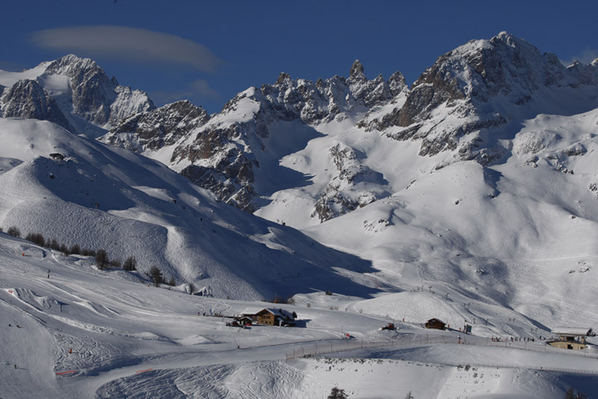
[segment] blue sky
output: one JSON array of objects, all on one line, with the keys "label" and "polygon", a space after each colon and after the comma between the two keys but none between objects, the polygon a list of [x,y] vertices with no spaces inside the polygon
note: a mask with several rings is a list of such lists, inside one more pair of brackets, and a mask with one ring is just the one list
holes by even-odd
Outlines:
[{"label": "blue sky", "polygon": [[504,30],[526,40],[544,52],[553,52],[565,61],[578,59],[586,63],[598,56],[598,3],[591,1],[455,1],[404,2],[400,1],[249,1],[67,0],[3,0],[0,49],[0,70],[21,70],[70,53],[95,59],[109,76],[115,76],[121,84],[146,91],[157,105],[186,98],[212,112],[218,112],[226,101],[247,88],[275,82],[280,72],[288,72],[292,77],[315,80],[336,75],[347,76],[354,60],[359,59],[363,64],[369,79],[381,74],[386,78],[399,69],[410,84],[442,54],[472,39],[489,39]]}]

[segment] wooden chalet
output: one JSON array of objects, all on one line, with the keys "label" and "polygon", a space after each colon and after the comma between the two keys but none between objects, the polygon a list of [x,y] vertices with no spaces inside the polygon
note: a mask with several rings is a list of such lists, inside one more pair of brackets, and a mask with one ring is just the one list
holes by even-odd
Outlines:
[{"label": "wooden chalet", "polygon": [[425,323],[425,328],[432,329],[446,330],[446,323],[436,318],[432,318]]},{"label": "wooden chalet", "polygon": [[587,347],[586,338],[596,336],[592,329],[584,328],[560,327],[561,328],[552,329],[552,334],[557,335],[560,339],[548,342],[549,345],[562,349],[581,350],[585,349]]},{"label": "wooden chalet", "polygon": [[255,313],[243,313],[242,317],[248,317],[252,319],[256,324],[260,325],[283,326],[294,326],[297,315],[295,312],[291,312],[284,309],[270,308],[265,308]]}]

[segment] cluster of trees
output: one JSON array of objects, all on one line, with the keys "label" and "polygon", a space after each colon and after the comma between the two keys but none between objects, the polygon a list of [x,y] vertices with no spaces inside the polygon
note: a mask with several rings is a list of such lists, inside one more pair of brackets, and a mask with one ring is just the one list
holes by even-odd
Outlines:
[{"label": "cluster of trees", "polygon": [[[62,252],[66,255],[75,254],[79,255],[96,257],[96,261],[98,261],[98,266],[101,268],[109,264],[120,267],[120,262],[117,260],[113,261],[109,261],[105,250],[101,250],[97,251],[85,248],[82,249],[79,244],[73,244],[70,248],[64,244],[58,243],[56,239],[45,239],[41,233],[29,233],[24,238],[33,243],[42,247],[48,248]],[[16,226],[10,226],[6,233],[17,238],[22,238],[21,232]],[[134,264],[131,270],[135,270]]]},{"label": "cluster of trees", "polygon": [[[73,244],[70,248],[63,244],[59,244],[56,239],[45,239],[41,233],[30,233],[25,236],[25,239],[37,245],[62,252],[66,255],[81,255],[94,257],[98,268],[102,270],[108,267],[116,267],[128,271],[133,271],[137,270],[137,262],[135,256],[130,256],[123,262],[119,259],[110,259],[106,250],[102,249],[97,250],[97,251],[85,248],[82,249],[79,244]],[[162,272],[157,266],[151,266],[149,275],[153,282],[154,286],[158,287],[165,282]],[[10,226],[6,233],[19,239],[22,235],[21,232],[16,226]],[[173,276],[167,283],[171,286],[177,285]],[[0,232],[4,231],[0,226]]]}]

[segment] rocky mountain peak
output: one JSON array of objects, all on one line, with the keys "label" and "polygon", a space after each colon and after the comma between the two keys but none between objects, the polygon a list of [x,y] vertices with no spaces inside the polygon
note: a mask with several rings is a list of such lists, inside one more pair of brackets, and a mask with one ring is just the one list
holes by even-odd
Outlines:
[{"label": "rocky mountain peak", "polygon": [[58,75],[69,77],[70,83],[70,101],[73,110],[63,110],[67,115],[73,112],[87,121],[97,126],[108,128],[129,116],[136,113],[150,110],[154,108],[153,103],[146,94],[138,90],[132,90],[128,87],[120,86],[115,78],[109,78],[103,69],[92,60],[88,58],[80,58],[71,54],[60,58],[49,64],[41,78],[43,82],[45,76]]},{"label": "rocky mountain peak", "polygon": [[83,80],[85,76],[90,76],[94,75],[99,77],[101,80],[105,79],[111,82],[114,86],[119,85],[115,78],[109,79],[102,68],[98,66],[96,62],[88,58],[81,58],[73,54],[69,54],[58,59],[50,63],[46,69],[45,74],[50,75],[60,75],[67,76],[71,78],[76,78],[77,82]]},{"label": "rocky mountain peak", "polygon": [[390,91],[393,96],[396,96],[407,88],[407,86],[405,78],[401,72],[397,71],[391,75],[388,81]]},{"label": "rocky mountain peak", "polygon": [[[506,32],[502,32],[488,40],[473,40],[443,55],[415,81],[402,106],[376,118],[361,122],[362,127],[387,131],[389,136],[399,140],[418,138],[422,142],[419,155],[435,155],[444,151],[457,151],[457,159],[475,159],[485,164],[500,158],[505,150],[500,148],[486,148],[481,135],[505,125],[521,114],[521,107],[533,100],[540,90],[557,90],[563,87],[574,87],[598,84],[596,66],[575,64],[566,69],[555,54],[542,53],[533,45]],[[471,134],[470,138],[460,145],[461,138]],[[501,105],[495,108],[494,103]]]},{"label": "rocky mountain peak", "polygon": [[286,82],[290,82],[291,78],[289,74],[287,73],[281,72],[275,84],[276,85],[281,85]]},{"label": "rocky mountain peak", "polygon": [[[402,74],[396,71],[387,81],[381,76],[368,80],[361,62],[357,60],[352,64],[348,78],[337,76],[315,82],[303,79],[292,79],[288,73],[281,72],[275,83],[250,88],[238,94],[225,105],[222,112],[211,117],[192,109],[192,104],[178,103],[132,117],[112,130],[108,142],[143,152],[168,147],[162,154],[171,153],[170,166],[199,185],[214,192],[221,200],[251,212],[259,207],[260,185],[270,161],[268,146],[280,139],[271,136],[285,126],[316,131],[323,125],[330,126],[360,118],[356,126],[370,131],[377,130],[388,137],[398,140],[419,140],[419,156],[433,156],[445,152],[449,154],[437,165],[442,166],[456,160],[475,160],[485,165],[500,159],[509,149],[497,142],[493,135],[519,123],[538,91],[597,84],[597,68],[593,65],[574,64],[566,70],[554,54],[543,54],[531,44],[508,33],[502,32],[490,40],[473,40],[439,57],[409,89]],[[329,160],[339,169],[330,184],[323,185],[325,193],[315,194],[317,215],[324,220],[386,196],[386,183],[381,175],[367,168],[366,156],[348,147],[333,147]],[[197,115],[198,121],[193,125],[187,115]],[[299,148],[308,142],[295,144]]]},{"label": "rocky mountain peak", "polygon": [[364,72],[364,68],[362,64],[359,60],[355,60],[355,61],[352,65],[350,72],[350,79],[354,81],[362,82],[367,80],[367,79]]},{"label": "rocky mountain peak", "polygon": [[55,123],[69,130],[73,129],[72,128],[56,102],[43,88],[36,80],[20,80],[11,87],[4,90],[0,99],[0,116],[5,117],[17,117],[27,119],[32,119],[47,120]]}]

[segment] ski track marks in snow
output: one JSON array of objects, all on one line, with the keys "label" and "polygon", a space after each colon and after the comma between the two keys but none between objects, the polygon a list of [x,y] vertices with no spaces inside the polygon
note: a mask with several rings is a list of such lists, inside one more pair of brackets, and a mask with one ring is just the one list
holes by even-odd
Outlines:
[{"label": "ski track marks in snow", "polygon": [[305,377],[301,371],[282,362],[249,362],[238,365],[224,365],[197,367],[185,369],[161,370],[152,370],[121,379],[115,380],[101,387],[97,392],[97,398],[112,398],[116,397],[139,398],[197,398],[214,399],[218,398],[247,399],[308,398],[312,397],[308,388],[303,383]]}]

